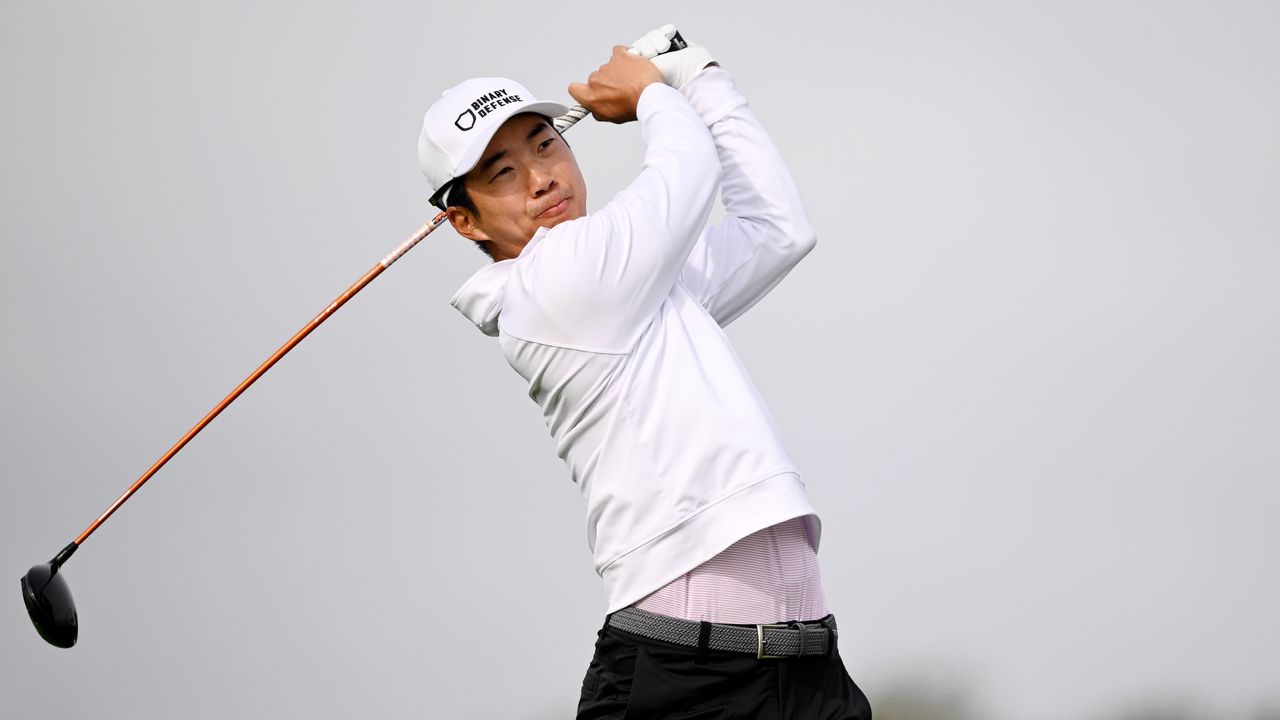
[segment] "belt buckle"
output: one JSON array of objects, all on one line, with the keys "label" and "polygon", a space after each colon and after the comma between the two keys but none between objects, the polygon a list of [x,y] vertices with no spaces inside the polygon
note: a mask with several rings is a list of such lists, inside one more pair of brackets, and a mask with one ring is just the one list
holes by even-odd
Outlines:
[{"label": "belt buckle", "polygon": [[780,655],[765,655],[764,650],[765,641],[764,634],[764,628],[772,628],[785,629],[789,626],[786,624],[756,624],[757,636],[757,659],[785,659],[790,656]]}]

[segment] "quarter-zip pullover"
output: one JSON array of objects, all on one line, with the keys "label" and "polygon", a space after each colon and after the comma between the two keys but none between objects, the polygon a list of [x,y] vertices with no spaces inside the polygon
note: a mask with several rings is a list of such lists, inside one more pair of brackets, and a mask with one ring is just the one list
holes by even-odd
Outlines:
[{"label": "quarter-zip pullover", "polygon": [[[597,212],[537,232],[517,257],[491,264],[470,277],[451,302],[486,334],[497,337],[505,358],[524,379],[587,506],[587,540],[605,585],[609,613],[628,606],[756,531],[793,518],[805,517],[816,543],[820,526],[772,417],[722,329],[767,294],[816,243],[797,191],[776,149],[724,69],[704,69],[681,92],[657,83],[642,92],[636,114],[648,149],[638,178]],[[721,178],[727,218],[709,229],[705,227]]]}]

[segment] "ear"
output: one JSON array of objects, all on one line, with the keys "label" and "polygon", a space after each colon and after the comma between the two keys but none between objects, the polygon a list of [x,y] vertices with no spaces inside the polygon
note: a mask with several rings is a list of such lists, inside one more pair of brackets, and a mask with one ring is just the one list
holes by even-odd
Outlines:
[{"label": "ear", "polygon": [[450,206],[446,211],[448,220],[457,233],[475,242],[481,242],[490,240],[489,236],[480,228],[471,212],[464,208],[456,206]]}]

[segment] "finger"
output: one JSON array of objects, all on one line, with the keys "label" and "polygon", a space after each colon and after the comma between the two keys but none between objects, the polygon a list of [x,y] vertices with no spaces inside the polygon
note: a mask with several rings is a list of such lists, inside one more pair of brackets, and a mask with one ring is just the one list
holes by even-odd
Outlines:
[{"label": "finger", "polygon": [[671,40],[677,31],[673,24],[666,24],[655,31],[655,49],[659,55],[671,49]]},{"label": "finger", "polygon": [[569,94],[580,104],[584,106],[588,106],[593,94],[587,84],[577,82],[569,83],[568,90]]},{"label": "finger", "polygon": [[651,58],[657,54],[657,50],[653,41],[648,34],[632,43],[632,48],[635,53],[647,59]]},{"label": "finger", "polygon": [[646,59],[650,59],[670,48],[670,38],[675,32],[674,25],[669,24],[648,32],[632,44],[633,52]]}]

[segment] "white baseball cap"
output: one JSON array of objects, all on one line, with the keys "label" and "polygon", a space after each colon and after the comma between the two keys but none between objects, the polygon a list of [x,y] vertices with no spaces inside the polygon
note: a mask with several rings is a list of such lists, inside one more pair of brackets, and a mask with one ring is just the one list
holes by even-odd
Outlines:
[{"label": "white baseball cap", "polygon": [[488,143],[507,119],[519,113],[533,112],[552,118],[566,114],[569,108],[559,103],[537,101],[525,87],[508,78],[472,78],[449,89],[426,111],[418,146],[419,164],[433,191],[431,203],[443,207],[442,194],[453,180],[466,174],[476,165]]}]

